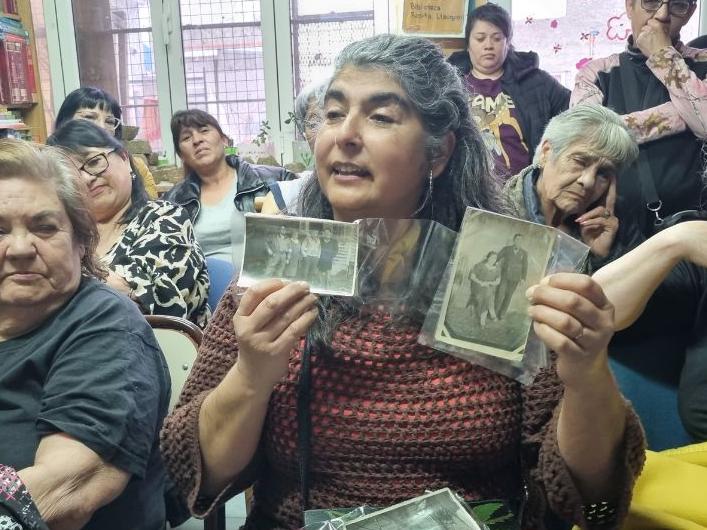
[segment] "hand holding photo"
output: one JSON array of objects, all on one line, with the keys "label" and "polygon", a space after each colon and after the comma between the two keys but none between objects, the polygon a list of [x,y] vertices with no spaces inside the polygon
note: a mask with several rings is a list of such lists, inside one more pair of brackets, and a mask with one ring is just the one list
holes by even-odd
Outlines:
[{"label": "hand holding photo", "polygon": [[358,242],[358,224],[316,219],[254,214],[245,214],[245,237],[241,272],[238,282],[239,286],[248,287],[261,280],[272,278],[278,278],[293,281],[306,281],[310,286],[311,292],[316,293],[349,296],[354,294],[357,276]]}]

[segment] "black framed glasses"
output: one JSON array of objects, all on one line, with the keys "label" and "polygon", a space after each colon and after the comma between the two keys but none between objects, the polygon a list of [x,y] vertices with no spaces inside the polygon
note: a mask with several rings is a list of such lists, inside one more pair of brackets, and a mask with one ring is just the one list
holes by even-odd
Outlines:
[{"label": "black framed glasses", "polygon": [[109,167],[108,155],[117,151],[117,148],[104,153],[99,153],[85,160],[83,164],[78,169],[93,176],[98,176]]},{"label": "black framed glasses", "polygon": [[649,12],[654,12],[660,9],[663,4],[668,4],[668,9],[670,14],[676,16],[683,16],[687,15],[691,8],[695,4],[695,0],[641,0],[641,5],[643,9]]},{"label": "black framed glasses", "polygon": [[76,118],[92,122],[101,127],[107,130],[114,131],[121,125],[122,121],[114,116],[107,116],[102,122],[98,117],[89,114],[85,115],[78,114]]}]

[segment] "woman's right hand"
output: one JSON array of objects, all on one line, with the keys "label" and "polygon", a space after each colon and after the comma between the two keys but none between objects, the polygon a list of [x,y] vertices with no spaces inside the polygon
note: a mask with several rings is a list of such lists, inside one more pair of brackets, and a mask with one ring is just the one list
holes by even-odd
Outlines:
[{"label": "woman's right hand", "polygon": [[254,388],[271,391],[274,386],[287,372],[290,353],[318,316],[317,297],[310,293],[308,284],[304,282],[287,283],[281,280],[272,279],[260,282],[248,288],[241,300],[237,311],[233,318],[233,324],[239,347],[239,356],[235,366]]}]

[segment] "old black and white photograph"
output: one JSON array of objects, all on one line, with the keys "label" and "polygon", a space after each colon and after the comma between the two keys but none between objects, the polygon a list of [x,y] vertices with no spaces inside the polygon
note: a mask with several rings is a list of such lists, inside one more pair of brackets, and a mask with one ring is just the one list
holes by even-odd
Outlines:
[{"label": "old black and white photograph", "polygon": [[524,351],[531,322],[527,314],[528,302],[524,293],[528,287],[539,282],[545,272],[553,248],[554,232],[546,227],[496,214],[468,209],[464,218],[452,264],[451,279],[446,288],[440,316],[435,333],[435,340],[468,350],[520,361]]},{"label": "old black and white photograph", "polygon": [[245,238],[241,274],[238,282],[239,286],[249,286],[263,279],[278,278],[293,281],[306,281],[310,286],[311,291],[316,293],[352,296],[356,285],[358,250],[358,225],[318,219],[247,214],[245,218]]},{"label": "old black and white photograph", "polygon": [[402,529],[411,530],[481,530],[480,526],[476,521],[462,505],[449,488],[436,491],[426,494],[346,523],[346,530],[398,530]]}]

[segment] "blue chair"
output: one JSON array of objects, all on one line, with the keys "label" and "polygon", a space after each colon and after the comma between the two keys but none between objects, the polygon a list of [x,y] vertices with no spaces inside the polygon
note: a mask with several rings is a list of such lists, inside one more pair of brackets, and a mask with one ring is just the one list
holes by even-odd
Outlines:
[{"label": "blue chair", "polygon": [[206,263],[210,280],[210,288],[208,298],[209,305],[213,311],[216,307],[226,289],[234,276],[235,269],[232,263],[228,261],[215,258],[207,257]]},{"label": "blue chair", "polygon": [[616,334],[609,347],[610,365],[623,395],[631,401],[643,425],[649,449],[656,451],[673,448],[693,443],[692,439],[683,427],[678,410],[678,388],[685,357],[684,343],[675,328],[664,321],[664,329],[654,323],[652,318],[644,313],[649,319],[636,326]]},{"label": "blue chair", "polygon": [[679,417],[677,399],[677,384],[670,384],[653,377],[635,366],[623,363],[619,360],[610,358],[610,364],[620,389],[624,396],[631,401],[644,427],[648,448],[657,451],[674,448],[694,443],[693,439],[686,431]]}]

